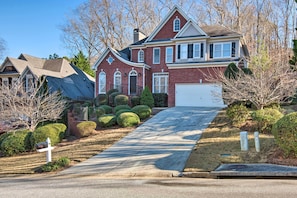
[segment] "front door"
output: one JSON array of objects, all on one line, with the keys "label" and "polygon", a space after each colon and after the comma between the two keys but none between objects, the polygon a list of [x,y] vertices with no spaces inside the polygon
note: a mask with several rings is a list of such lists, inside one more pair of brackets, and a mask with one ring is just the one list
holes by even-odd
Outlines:
[{"label": "front door", "polygon": [[135,95],[137,92],[137,78],[136,77],[138,76],[130,76],[130,88],[129,92],[130,90],[130,95]]}]

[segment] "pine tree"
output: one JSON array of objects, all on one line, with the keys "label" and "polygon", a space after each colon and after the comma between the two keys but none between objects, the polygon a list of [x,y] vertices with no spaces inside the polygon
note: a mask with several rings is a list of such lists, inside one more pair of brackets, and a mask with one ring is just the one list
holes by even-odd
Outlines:
[{"label": "pine tree", "polygon": [[154,106],[154,99],[152,94],[149,88],[147,87],[149,86],[146,86],[143,91],[140,98],[140,104],[142,105],[146,105],[150,107],[151,108],[155,107]]},{"label": "pine tree", "polygon": [[85,56],[81,50],[77,55],[72,58],[71,63],[73,64],[91,76],[95,76],[94,72],[91,68],[88,60]]}]

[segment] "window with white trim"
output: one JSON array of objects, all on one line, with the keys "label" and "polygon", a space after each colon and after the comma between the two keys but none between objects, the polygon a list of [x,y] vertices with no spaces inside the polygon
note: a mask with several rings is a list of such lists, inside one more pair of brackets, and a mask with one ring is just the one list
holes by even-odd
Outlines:
[{"label": "window with white trim", "polygon": [[160,64],[160,48],[153,48],[153,64]]},{"label": "window with white trim", "polygon": [[232,51],[231,47],[231,43],[227,42],[229,43],[214,43],[213,46],[213,58],[230,58],[231,56]]},{"label": "window with white trim", "polygon": [[172,63],[173,61],[173,47],[166,47],[166,63]]},{"label": "window with white trim", "polygon": [[143,50],[139,50],[138,53],[138,62],[144,62],[144,51]]},{"label": "window with white trim", "polygon": [[168,73],[154,73],[153,76],[153,93],[168,93]]},{"label": "window with white trim", "polygon": [[27,74],[26,77],[26,83],[25,81],[26,85],[25,83],[26,88],[26,92],[31,92],[34,87],[34,82],[33,75],[31,74]]},{"label": "window with white trim", "polygon": [[204,54],[204,44],[202,43],[189,43],[185,44],[178,44],[177,47],[177,59],[184,60],[191,59],[195,58],[193,59],[203,58]]},{"label": "window with white trim", "polygon": [[121,89],[122,83],[121,72],[120,71],[116,71],[114,74],[114,89],[116,89],[120,92],[122,92],[122,87]]},{"label": "window with white trim", "polygon": [[174,32],[178,32],[180,29],[180,19],[177,17],[176,17],[173,22],[173,30]]},{"label": "window with white trim", "polygon": [[99,94],[106,94],[106,73],[102,71],[99,73],[99,77],[98,77],[99,79],[98,84],[99,82],[98,86],[99,88],[98,92],[99,90]]},{"label": "window with white trim", "polygon": [[3,86],[8,86],[9,85],[9,81],[8,78],[2,78],[2,86],[5,87]]}]

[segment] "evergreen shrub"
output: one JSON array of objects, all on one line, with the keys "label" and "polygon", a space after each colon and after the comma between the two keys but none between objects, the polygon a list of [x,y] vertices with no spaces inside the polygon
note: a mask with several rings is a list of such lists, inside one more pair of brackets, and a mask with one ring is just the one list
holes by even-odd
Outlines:
[{"label": "evergreen shrub", "polygon": [[151,108],[155,107],[154,106],[154,99],[152,94],[149,88],[148,87],[147,85],[142,92],[140,99],[140,104],[142,105],[146,105],[150,107]]},{"label": "evergreen shrub", "polygon": [[115,106],[122,105],[128,105],[129,101],[129,97],[125,95],[121,94],[117,95],[116,95],[114,99]]},{"label": "evergreen shrub", "polygon": [[134,113],[138,115],[138,116],[141,120],[150,117],[150,116],[152,112],[151,108],[149,106],[145,105],[138,105],[134,107],[133,106],[132,110]]},{"label": "evergreen shrub", "polygon": [[137,114],[136,114],[132,112],[127,112],[120,114],[117,118],[117,122],[119,126],[124,127],[129,127],[138,125],[140,123],[140,119]]},{"label": "evergreen shrub", "polygon": [[257,122],[258,128],[259,131],[263,133],[271,133],[272,126],[281,118],[283,117],[283,115],[279,110],[270,108],[265,108],[263,109],[254,111],[252,114],[252,119]]},{"label": "evergreen shrub", "polygon": [[96,122],[90,121],[84,121],[79,123],[78,122],[77,127],[78,131],[81,137],[86,137],[92,135],[94,131],[96,128]]},{"label": "evergreen shrub", "polygon": [[112,114],[107,114],[103,115],[98,118],[98,122],[99,126],[106,128],[104,127],[110,127],[116,125],[116,116]]}]

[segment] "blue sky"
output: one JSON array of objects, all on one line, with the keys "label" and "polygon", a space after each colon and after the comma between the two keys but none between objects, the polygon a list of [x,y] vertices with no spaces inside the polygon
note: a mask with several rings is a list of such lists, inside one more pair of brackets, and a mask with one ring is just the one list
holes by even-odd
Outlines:
[{"label": "blue sky", "polygon": [[72,11],[87,0],[3,0],[0,4],[0,37],[6,41],[7,49],[4,55],[4,58],[8,56],[16,58],[22,53],[28,54],[42,58],[48,58],[49,55],[55,53],[62,57],[63,56],[71,56],[70,51],[65,48],[61,38],[62,32],[58,27],[66,23],[67,16],[71,16],[74,12]]}]

